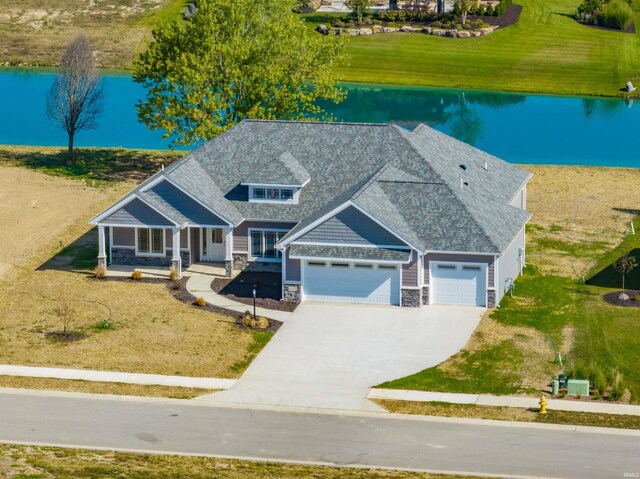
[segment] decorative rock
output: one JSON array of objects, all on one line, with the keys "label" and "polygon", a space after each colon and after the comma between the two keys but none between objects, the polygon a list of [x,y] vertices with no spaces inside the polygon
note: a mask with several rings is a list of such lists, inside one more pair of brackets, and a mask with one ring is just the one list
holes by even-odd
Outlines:
[{"label": "decorative rock", "polygon": [[413,31],[413,27],[406,25],[401,27],[400,26],[400,31],[405,32],[411,32]]},{"label": "decorative rock", "polygon": [[316,28],[317,32],[318,32],[324,35],[328,35],[329,33],[329,28],[325,25],[321,24]]},{"label": "decorative rock", "polygon": [[482,28],[478,31],[483,35],[485,35],[493,32],[493,28]]},{"label": "decorative rock", "polygon": [[359,35],[359,30],[357,29],[346,29],[346,31],[350,36],[354,36]]},{"label": "decorative rock", "polygon": [[459,31],[458,33],[458,37],[461,38],[469,38],[471,37],[471,33],[468,31]]},{"label": "decorative rock", "polygon": [[380,25],[373,25],[372,27],[372,31],[374,34],[383,33],[385,28]]},{"label": "decorative rock", "polygon": [[373,34],[373,30],[370,28],[363,28],[359,29],[359,34],[362,35],[368,35]]},{"label": "decorative rock", "polygon": [[455,38],[458,36],[458,31],[456,30],[447,30],[446,32],[446,36],[448,37]]},{"label": "decorative rock", "polygon": [[618,299],[625,301],[629,300],[629,296],[625,293],[621,293],[618,297]]},{"label": "decorative rock", "polygon": [[470,32],[469,32],[472,37],[478,37],[482,36],[482,33],[478,31],[472,31]]},{"label": "decorative rock", "polygon": [[437,36],[440,37],[445,36],[445,31],[440,29],[436,29],[434,28],[431,33],[433,36]]},{"label": "decorative rock", "polygon": [[420,27],[412,27],[411,32],[418,33],[422,32],[422,28]]},{"label": "decorative rock", "polygon": [[432,31],[432,27],[431,27],[426,26],[422,28],[422,32],[427,34],[431,34]]},{"label": "decorative rock", "polygon": [[342,28],[336,28],[338,27],[334,28],[334,31],[336,36],[340,36],[342,33]]},{"label": "decorative rock", "polygon": [[398,32],[399,30],[399,28],[395,27],[383,27],[383,32],[385,33],[389,33]]}]

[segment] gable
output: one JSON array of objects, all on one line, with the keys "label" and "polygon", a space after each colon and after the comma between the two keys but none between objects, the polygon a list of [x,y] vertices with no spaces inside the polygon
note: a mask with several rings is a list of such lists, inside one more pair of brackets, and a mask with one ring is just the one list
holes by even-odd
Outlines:
[{"label": "gable", "polygon": [[100,223],[111,225],[136,226],[176,226],[173,222],[159,213],[139,199],[136,198],[123,206],[100,221]]},{"label": "gable", "polygon": [[368,246],[393,246],[406,247],[407,245],[390,232],[354,207],[349,206],[313,229],[298,238],[295,242],[300,243],[341,244]]},{"label": "gable", "polygon": [[149,190],[144,193],[145,197],[149,197],[155,202],[163,207],[161,208],[179,219],[183,222],[187,221],[192,224],[198,225],[217,226],[224,226],[228,224],[218,216],[214,214],[195,200],[167,181],[162,181]]}]

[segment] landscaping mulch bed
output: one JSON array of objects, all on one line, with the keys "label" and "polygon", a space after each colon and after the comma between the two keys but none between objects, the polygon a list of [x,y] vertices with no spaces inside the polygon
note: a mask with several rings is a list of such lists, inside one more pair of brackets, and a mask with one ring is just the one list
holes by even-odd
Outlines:
[{"label": "landscaping mulch bed", "polygon": [[281,294],[281,277],[280,273],[260,273],[243,271],[233,279],[221,278],[214,279],[211,285],[213,291],[231,300],[239,302],[247,305],[249,310],[253,305],[252,289],[255,284],[257,287],[257,291],[256,306],[268,309],[291,312],[297,308],[298,303],[285,302],[280,300]]},{"label": "landscaping mulch bed", "polygon": [[626,290],[625,292],[629,297],[630,299],[626,300],[622,300],[617,297],[623,292],[621,290],[610,293],[604,295],[603,298],[606,302],[612,305],[626,307],[640,307],[640,301],[636,301],[631,298],[633,298],[640,294],[640,290]]},{"label": "landscaping mulch bed", "polygon": [[633,22],[624,30],[619,30],[596,25],[586,23],[578,22],[582,25],[592,28],[602,30],[623,33],[628,33],[635,34],[636,32],[635,26],[635,22]]},{"label": "landscaping mulch bed", "polygon": [[494,16],[476,15],[468,15],[467,21],[472,21],[478,19],[480,19],[486,23],[493,26],[506,27],[514,24],[518,21],[523,8],[521,5],[512,4],[506,9],[504,14],[498,17]]}]

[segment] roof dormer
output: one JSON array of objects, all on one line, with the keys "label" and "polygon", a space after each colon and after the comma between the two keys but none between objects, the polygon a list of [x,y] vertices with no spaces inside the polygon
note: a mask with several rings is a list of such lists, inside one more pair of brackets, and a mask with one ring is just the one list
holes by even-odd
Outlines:
[{"label": "roof dormer", "polygon": [[310,181],[310,174],[289,151],[285,151],[275,161],[266,162],[254,171],[251,176],[240,184],[248,187],[248,202],[285,203],[298,204],[301,189]]}]

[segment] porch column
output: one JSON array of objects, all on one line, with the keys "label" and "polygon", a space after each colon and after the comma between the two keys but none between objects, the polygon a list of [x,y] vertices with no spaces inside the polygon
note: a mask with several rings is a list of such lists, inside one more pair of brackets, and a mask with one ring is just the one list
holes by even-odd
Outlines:
[{"label": "porch column", "polygon": [[225,229],[226,238],[225,239],[225,273],[227,277],[231,277],[233,272],[233,228],[228,226]]},{"label": "porch column", "polygon": [[181,276],[181,267],[180,244],[180,228],[176,227],[172,227],[172,254],[171,267],[175,268],[179,276]]},{"label": "porch column", "polygon": [[107,263],[106,249],[105,230],[105,226],[98,226],[98,253],[97,262],[99,266],[104,266],[106,269]]}]

